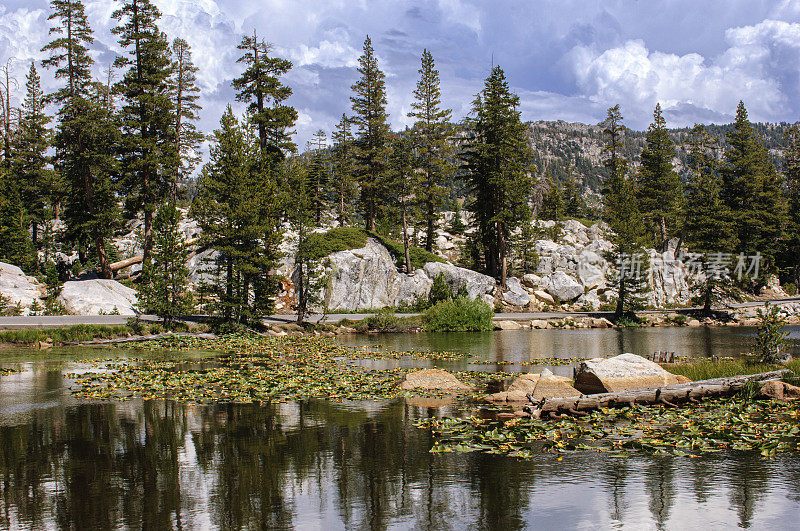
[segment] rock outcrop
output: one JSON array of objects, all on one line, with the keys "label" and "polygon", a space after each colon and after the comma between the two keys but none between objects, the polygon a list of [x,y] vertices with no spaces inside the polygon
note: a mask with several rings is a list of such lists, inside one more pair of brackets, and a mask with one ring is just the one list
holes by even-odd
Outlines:
[{"label": "rock outcrop", "polygon": [[114,280],[100,279],[92,279],[65,282],[58,299],[62,303],[69,314],[76,315],[90,315],[109,314],[134,315],[138,313],[136,309],[137,299],[136,291]]},{"label": "rock outcrop", "polygon": [[491,277],[446,263],[430,262],[410,275],[398,271],[395,261],[385,246],[373,238],[368,238],[364,248],[336,252],[329,256],[324,274],[329,278],[324,291],[317,294],[318,298],[325,301],[330,310],[354,311],[413,305],[417,300],[428,296],[434,279],[440,274],[453,291],[465,290],[472,299],[492,293],[496,283]]},{"label": "rock outcrop", "polygon": [[18,307],[22,315],[26,315],[30,313],[30,309],[34,302],[42,308],[43,304],[42,298],[44,297],[46,290],[45,286],[39,283],[36,278],[25,275],[23,271],[18,267],[10,264],[0,262],[0,296],[6,298],[9,306]]},{"label": "rock outcrop", "polygon": [[611,358],[597,358],[582,362],[576,372],[574,387],[584,394],[600,393],[672,385],[686,382],[680,377],[670,373],[657,364],[640,356],[628,352]]},{"label": "rock outcrop", "polygon": [[575,299],[584,293],[584,288],[579,283],[562,271],[556,271],[541,281],[549,294],[559,301],[569,301]]}]

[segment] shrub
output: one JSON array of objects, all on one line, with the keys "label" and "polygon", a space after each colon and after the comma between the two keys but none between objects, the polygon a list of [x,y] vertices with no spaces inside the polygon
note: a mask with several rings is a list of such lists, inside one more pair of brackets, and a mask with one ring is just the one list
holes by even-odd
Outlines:
[{"label": "shrub", "polygon": [[431,306],[443,301],[453,298],[453,294],[451,288],[446,282],[442,273],[440,273],[434,278],[428,297]]},{"label": "shrub", "polygon": [[318,260],[335,252],[361,248],[366,247],[367,233],[364,229],[350,227],[336,227],[324,233],[311,233],[305,240],[305,252],[309,260]]},{"label": "shrub", "polygon": [[390,332],[397,331],[400,327],[400,318],[396,316],[392,310],[387,308],[378,311],[373,315],[364,319],[359,329],[364,330],[368,330],[378,332]]},{"label": "shrub", "polygon": [[760,322],[758,328],[758,336],[756,348],[761,363],[776,363],[780,358],[780,353],[781,349],[784,345],[788,332],[784,330],[786,325],[786,321],[780,313],[780,309],[776,306],[767,303],[763,309],[759,308],[757,312]]},{"label": "shrub", "polygon": [[792,296],[794,296],[798,294],[797,288],[795,284],[790,282],[783,285],[783,288],[786,293]]},{"label": "shrub", "polygon": [[434,305],[425,312],[423,319],[425,329],[429,331],[489,331],[493,329],[492,319],[493,315],[493,310],[488,304],[481,300],[472,300],[468,297],[460,296],[456,298],[445,300]]},{"label": "shrub", "polygon": [[[392,241],[387,238],[372,232],[367,232],[368,235],[378,240],[381,244],[385,246],[394,259],[398,268],[403,268],[405,264],[405,252],[403,243]],[[422,268],[427,262],[446,262],[443,258],[418,247],[410,246],[409,252],[412,268],[417,269]]]}]

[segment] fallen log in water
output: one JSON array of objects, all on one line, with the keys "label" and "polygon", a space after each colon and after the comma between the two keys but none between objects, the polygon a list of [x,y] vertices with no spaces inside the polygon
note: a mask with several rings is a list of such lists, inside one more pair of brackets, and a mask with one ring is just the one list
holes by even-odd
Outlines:
[{"label": "fallen log in water", "polygon": [[635,389],[606,393],[602,393],[569,397],[549,398],[534,400],[529,393],[527,396],[532,405],[526,407],[534,418],[559,418],[564,415],[572,415],[581,416],[592,410],[603,408],[624,407],[642,404],[676,406],[681,403],[696,402],[705,397],[724,396],[732,394],[744,387],[750,381],[761,382],[780,379],[788,370],[778,370],[759,374],[717,378],[653,388]]},{"label": "fallen log in water", "polygon": [[75,341],[65,342],[62,344],[66,346],[85,345],[94,345],[113,344],[135,342],[152,340],[156,340],[169,337],[195,337],[201,339],[212,339],[216,338],[216,334],[206,333],[177,333],[167,332],[158,334],[134,336],[118,338],[84,341]]}]

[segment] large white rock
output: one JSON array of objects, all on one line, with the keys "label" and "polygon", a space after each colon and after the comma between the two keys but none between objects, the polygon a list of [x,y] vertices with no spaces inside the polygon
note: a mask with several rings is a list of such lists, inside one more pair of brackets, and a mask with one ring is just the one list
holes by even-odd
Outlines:
[{"label": "large white rock", "polygon": [[495,281],[492,277],[467,269],[458,267],[451,264],[435,262],[430,262],[425,264],[424,269],[425,273],[433,280],[441,273],[448,284],[455,291],[465,288],[469,297],[475,299],[485,294],[491,294],[495,287]]},{"label": "large white rock", "polygon": [[569,301],[578,297],[584,293],[584,288],[574,279],[562,271],[557,271],[543,279],[543,285],[547,291],[556,299],[560,301]]},{"label": "large white rock", "polygon": [[41,300],[45,293],[46,288],[33,277],[26,276],[22,270],[18,267],[10,264],[0,262],[0,295],[8,299],[11,306],[19,306],[23,315],[27,315],[32,304],[36,301],[43,308],[43,301]]},{"label": "large white rock", "polygon": [[507,278],[506,285],[507,289],[503,293],[504,300],[509,304],[517,306],[527,306],[530,302],[530,297],[522,286],[519,280],[514,277]]},{"label": "large white rock", "polygon": [[70,315],[93,315],[119,313],[121,315],[133,315],[139,312],[134,308],[138,301],[136,291],[114,280],[100,279],[92,279],[88,280],[70,281],[64,283],[58,299],[64,306]]},{"label": "large white rock", "polygon": [[539,286],[541,282],[541,277],[535,274],[531,273],[523,275],[522,280],[522,284],[528,287],[535,288]]},{"label": "large white rock", "polygon": [[400,287],[399,273],[392,257],[386,248],[373,238],[368,238],[366,246],[362,248],[337,252],[330,255],[329,286],[324,295],[331,310],[347,310],[351,311],[369,309],[375,309],[392,306]]},{"label": "large white rock", "polygon": [[681,383],[686,380],[670,373],[657,364],[643,357],[628,352],[608,359],[596,358],[582,362],[577,370],[575,380],[575,388],[586,394],[621,391],[629,389],[635,389],[657,387]]},{"label": "large white rock", "polygon": [[585,263],[582,262],[578,264],[578,277],[583,287],[589,290],[595,289],[599,287],[605,286],[605,274],[600,268],[587,262]]}]

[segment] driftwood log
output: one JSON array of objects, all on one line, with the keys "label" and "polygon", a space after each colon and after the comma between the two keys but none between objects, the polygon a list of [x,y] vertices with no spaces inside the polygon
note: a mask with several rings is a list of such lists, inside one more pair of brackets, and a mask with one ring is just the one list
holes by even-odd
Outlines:
[{"label": "driftwood log", "polygon": [[589,411],[602,408],[624,407],[642,404],[676,406],[683,403],[696,402],[705,397],[724,396],[730,395],[741,389],[750,381],[762,382],[780,379],[788,370],[779,370],[757,374],[718,378],[653,388],[634,389],[616,392],[554,398],[546,398],[539,400],[532,399],[530,394],[527,395],[531,405],[526,408],[534,418],[560,418],[565,415],[584,416]]}]

